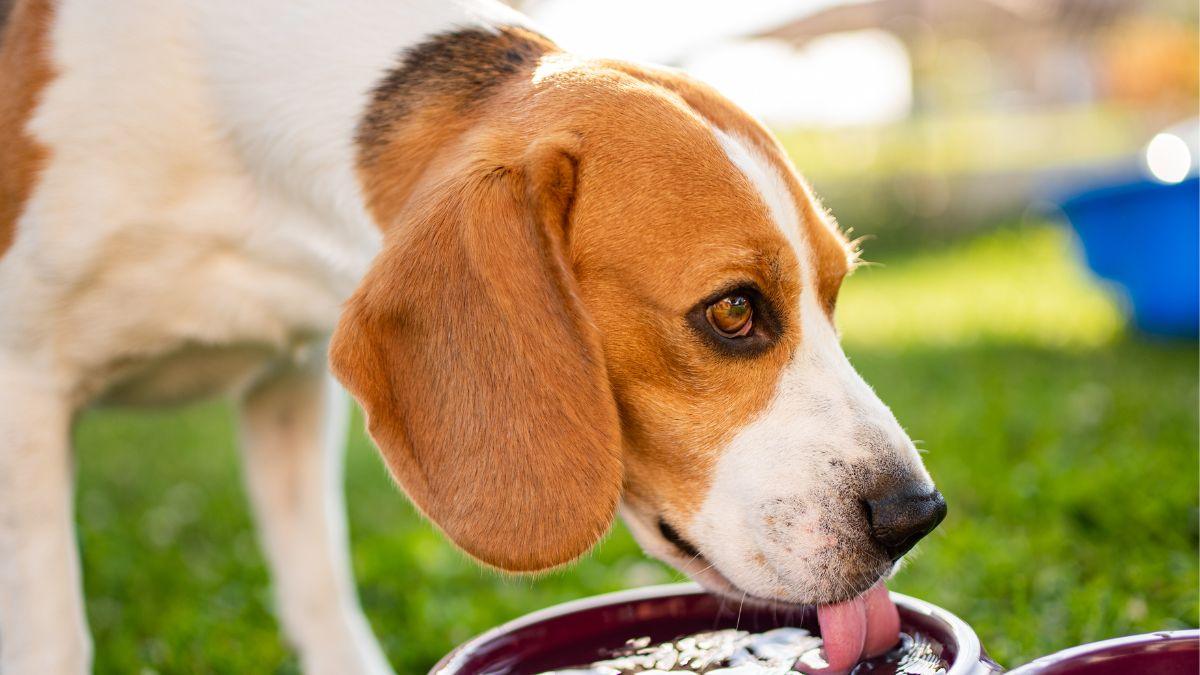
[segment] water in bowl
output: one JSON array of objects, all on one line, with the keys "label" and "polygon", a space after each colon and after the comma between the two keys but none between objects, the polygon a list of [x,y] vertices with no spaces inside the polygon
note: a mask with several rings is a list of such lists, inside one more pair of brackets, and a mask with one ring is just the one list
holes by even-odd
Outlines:
[{"label": "water in bowl", "polygon": [[[697,633],[653,645],[648,637],[628,641],[624,647],[604,654],[594,663],[545,672],[540,675],[625,675],[639,673],[674,673],[700,675],[787,675],[821,671],[826,665],[821,655],[822,639],[801,628],[785,627],[759,633],[730,629]],[[884,655],[861,662],[851,671],[851,675],[937,675],[946,673],[950,665],[942,658],[943,646],[928,636],[915,632],[910,635],[902,632],[897,646]]]}]

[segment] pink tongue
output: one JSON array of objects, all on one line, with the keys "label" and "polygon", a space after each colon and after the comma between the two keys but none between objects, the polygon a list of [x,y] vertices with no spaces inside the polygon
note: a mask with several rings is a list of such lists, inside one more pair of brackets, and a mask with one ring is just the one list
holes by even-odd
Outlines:
[{"label": "pink tongue", "polygon": [[887,594],[886,586],[880,583],[859,597],[842,603],[818,606],[818,619],[829,671],[846,671],[856,664],[861,656],[874,656],[886,651],[896,644],[898,639],[899,623],[897,611]]},{"label": "pink tongue", "polygon": [[856,663],[863,650],[867,630],[864,598],[860,596],[847,602],[818,606],[818,619],[829,671],[846,671]]},{"label": "pink tongue", "polygon": [[866,619],[866,635],[863,652],[865,658],[877,657],[895,647],[899,640],[900,621],[897,608],[890,599],[886,586],[881,582],[864,594]]}]

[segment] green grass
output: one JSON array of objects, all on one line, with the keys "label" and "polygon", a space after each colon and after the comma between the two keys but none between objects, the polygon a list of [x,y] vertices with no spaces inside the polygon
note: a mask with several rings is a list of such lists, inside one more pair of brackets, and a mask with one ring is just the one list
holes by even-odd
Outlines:
[{"label": "green grass", "polygon": [[1013,666],[1058,648],[1120,634],[1197,626],[1197,470],[1197,356],[1195,343],[1156,343],[1123,333],[1116,306],[1079,268],[1065,233],[1055,228],[1003,231],[932,254],[860,271],[849,281],[839,305],[847,352],[927,453],[926,463],[951,505],[949,517],[892,586],[951,609],[974,625],[988,648],[1001,662]]},{"label": "green grass", "polygon": [[[858,271],[847,283],[839,308],[848,354],[927,452],[926,462],[950,504],[950,516],[891,586],[945,606],[973,624],[993,656],[1010,667],[1064,646],[1121,634],[1198,625],[1197,345],[1160,343],[1125,334],[1111,301],[1080,272],[1063,233],[1048,227],[1002,232]],[[105,411],[85,415],[76,437],[80,460],[78,507],[89,614],[100,673],[296,673],[270,609],[268,581],[246,510],[228,406],[209,404],[181,410],[144,413]],[[566,571],[534,579],[505,579],[470,564],[417,516],[391,483],[356,421],[348,455],[347,480],[355,565],[364,607],[399,673],[421,673],[456,642],[524,612],[580,596],[679,578],[642,556],[620,526],[590,557]]]}]

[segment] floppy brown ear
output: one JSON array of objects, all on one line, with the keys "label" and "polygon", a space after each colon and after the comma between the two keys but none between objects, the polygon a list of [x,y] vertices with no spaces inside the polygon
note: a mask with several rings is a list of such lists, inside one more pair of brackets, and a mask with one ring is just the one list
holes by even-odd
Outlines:
[{"label": "floppy brown ear", "polygon": [[529,151],[518,167],[475,165],[465,175],[429,189],[410,207],[345,309],[329,349],[333,371],[364,407],[370,432],[392,473],[416,505],[461,548],[483,562],[510,571],[536,571],[570,561],[588,550],[610,527],[620,493],[622,474],[618,420],[604,365],[599,336],[579,298],[577,284],[565,259],[564,230],[575,188],[577,163],[568,143],[545,142]]}]

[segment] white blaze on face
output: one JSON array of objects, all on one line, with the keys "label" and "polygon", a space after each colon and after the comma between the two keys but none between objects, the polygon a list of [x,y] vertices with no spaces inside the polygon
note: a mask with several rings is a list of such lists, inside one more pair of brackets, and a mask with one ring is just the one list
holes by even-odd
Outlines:
[{"label": "white blaze on face", "polygon": [[814,265],[799,211],[783,177],[751,144],[718,130],[713,130],[727,155],[756,188],[775,222],[796,252],[802,275],[800,305],[795,311],[801,334],[799,348],[781,375],[770,404],[730,441],[719,460],[711,487],[697,515],[686,525],[684,534],[727,579],[752,595],[795,602],[822,602],[887,572],[892,564],[870,541],[866,518],[859,501],[874,485],[890,476],[931,483],[913,446],[893,416],[846,360],[833,325],[817,299]]}]

